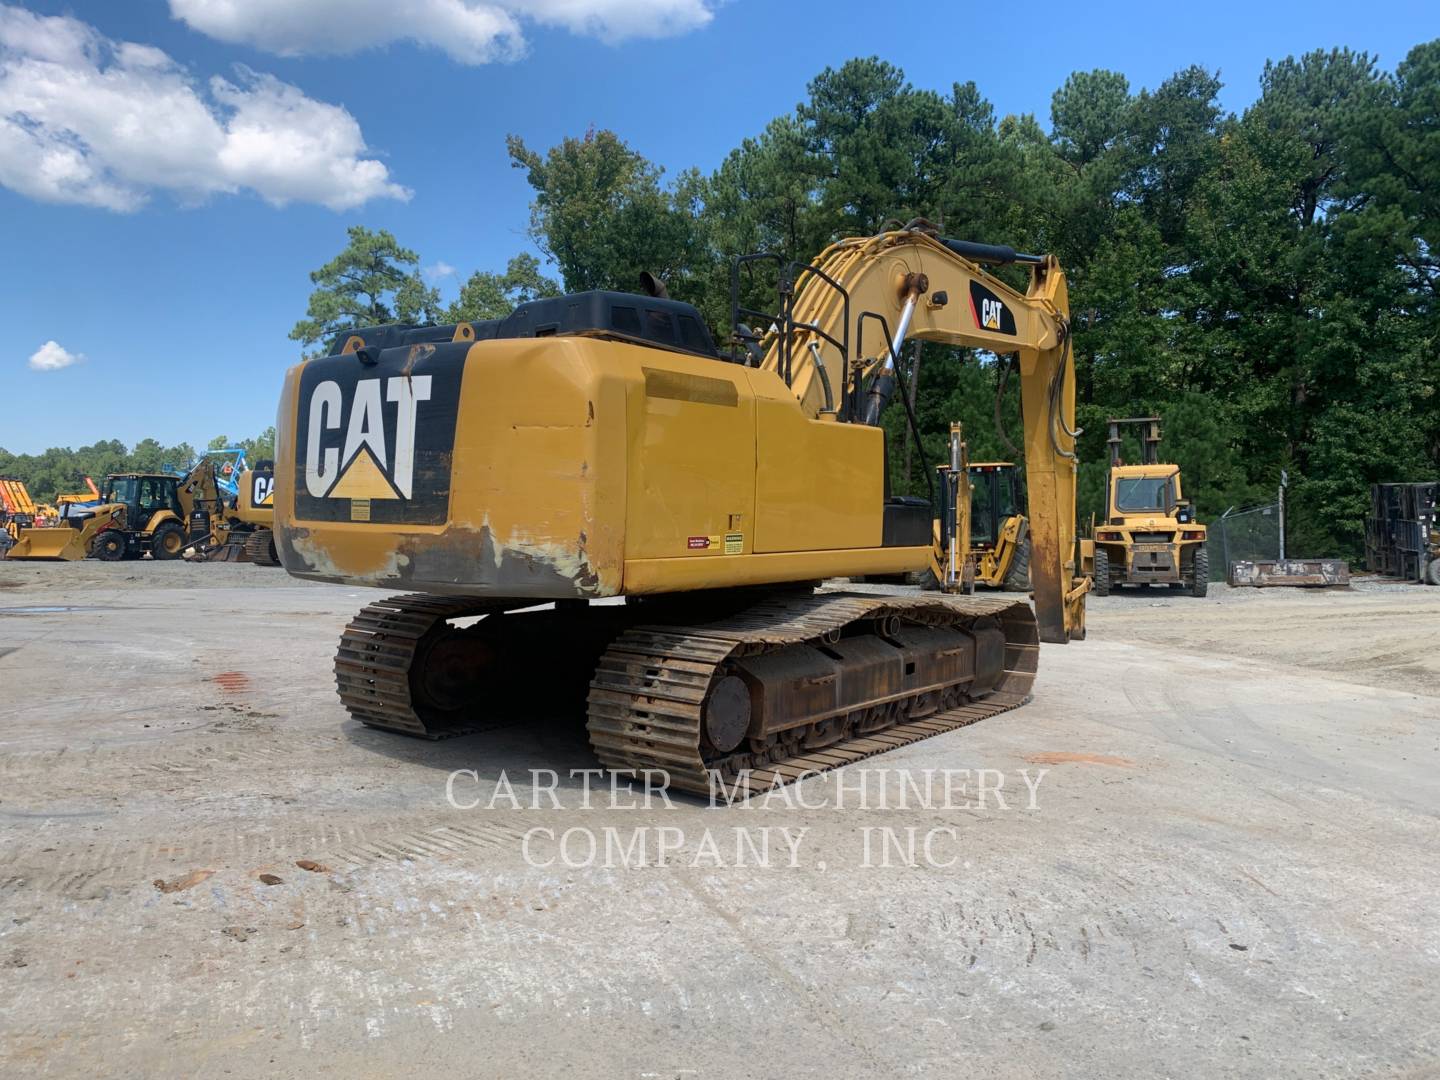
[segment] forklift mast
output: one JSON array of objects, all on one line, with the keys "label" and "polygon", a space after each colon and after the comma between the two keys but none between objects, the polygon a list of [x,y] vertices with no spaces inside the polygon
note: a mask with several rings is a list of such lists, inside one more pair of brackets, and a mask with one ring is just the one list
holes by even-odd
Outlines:
[{"label": "forklift mast", "polygon": [[1140,438],[1142,450],[1142,465],[1154,465],[1159,463],[1158,450],[1161,438],[1160,417],[1153,417],[1114,418],[1108,419],[1109,433],[1107,444],[1109,451],[1109,462],[1112,467],[1122,464],[1120,426],[1128,424],[1141,425]]}]

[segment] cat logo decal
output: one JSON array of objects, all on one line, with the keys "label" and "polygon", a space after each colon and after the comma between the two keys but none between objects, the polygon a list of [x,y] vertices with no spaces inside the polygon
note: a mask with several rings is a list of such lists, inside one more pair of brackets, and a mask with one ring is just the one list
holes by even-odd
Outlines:
[{"label": "cat logo decal", "polygon": [[344,353],[309,361],[301,374],[295,444],[296,517],[301,520],[354,521],[393,524],[442,524],[447,521],[456,420],[467,345],[423,345],[374,350],[366,362]]}]

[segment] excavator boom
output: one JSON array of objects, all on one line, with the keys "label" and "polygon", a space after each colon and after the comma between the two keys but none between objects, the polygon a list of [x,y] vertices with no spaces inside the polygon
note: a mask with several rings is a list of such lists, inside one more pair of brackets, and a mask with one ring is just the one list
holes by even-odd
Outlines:
[{"label": "excavator boom", "polygon": [[[1063,642],[1083,633],[1085,578],[1079,559],[1076,520],[1077,478],[1074,371],[1070,351],[1067,286],[1055,257],[1019,255],[1009,248],[943,239],[922,223],[913,228],[836,242],[810,266],[797,268],[792,301],[766,339],[762,367],[787,379],[808,415],[875,422],[889,399],[901,347],[907,338],[1019,355],[1026,475],[1030,503],[1031,569],[1036,611],[1042,641]],[[1023,295],[984,268],[1013,262],[1029,266],[1030,280]],[[836,402],[834,387],[845,387],[844,400]]]}]

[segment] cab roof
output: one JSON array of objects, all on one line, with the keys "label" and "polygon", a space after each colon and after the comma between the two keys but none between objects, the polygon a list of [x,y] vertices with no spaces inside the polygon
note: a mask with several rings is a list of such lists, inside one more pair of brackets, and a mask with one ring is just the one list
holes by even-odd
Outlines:
[{"label": "cab roof", "polygon": [[1179,474],[1179,465],[1160,463],[1154,464],[1117,465],[1111,467],[1111,473],[1118,477],[1165,477]]}]

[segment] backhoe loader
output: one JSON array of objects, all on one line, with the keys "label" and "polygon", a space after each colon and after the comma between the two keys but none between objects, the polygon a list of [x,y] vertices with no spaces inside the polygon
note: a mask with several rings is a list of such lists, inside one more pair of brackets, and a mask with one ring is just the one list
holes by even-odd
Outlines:
[{"label": "backhoe loader", "polygon": [[1028,522],[1024,514],[1019,471],[1013,463],[1003,462],[971,463],[969,467],[972,505],[970,550],[976,561],[976,582],[981,586],[1009,591],[1028,592],[1030,550]]},{"label": "backhoe loader", "polygon": [[101,489],[99,504],[68,514],[60,527],[23,529],[6,558],[74,561],[90,556],[107,562],[149,555],[158,561],[179,558],[186,550],[212,536],[211,520],[224,508],[216,485],[214,463],[203,458],[183,477],[168,473],[126,473],[107,476]]},{"label": "backhoe loader", "polygon": [[[1160,422],[1158,417],[1109,419],[1110,466],[1108,476],[1105,521],[1094,528],[1094,593],[1104,597],[1116,586],[1162,584],[1187,589],[1192,596],[1204,597],[1208,591],[1209,568],[1206,527],[1196,521],[1190,502],[1182,497],[1179,466],[1159,462]],[[1142,464],[1126,465],[1122,460],[1120,427],[1127,424],[1141,425]]]},{"label": "backhoe loader", "polygon": [[[970,463],[959,424],[951,424],[951,460],[937,467],[941,487],[942,517],[935,520],[933,531],[934,544],[930,567],[917,578],[923,588],[970,593],[976,586],[1026,593],[1030,590],[1028,522],[1022,511],[1023,503],[1017,466],[1007,462]],[[942,533],[951,541],[941,543]],[[947,569],[953,561],[956,571]]]},{"label": "backhoe loader", "polygon": [[[300,578],[411,591],[364,607],[343,632],[334,667],[339,696],[353,718],[373,727],[436,739],[479,728],[553,700],[585,709],[591,749],[609,770],[663,770],[671,787],[707,794],[717,781],[752,793],[944,732],[1025,703],[1043,641],[1061,643],[1083,634],[1085,591],[1075,530],[1074,381],[1065,279],[1056,258],[944,238],[925,222],[835,243],[809,265],[769,255],[742,256],[732,268],[733,347],[719,351],[699,313],[645,274],[645,295],[597,291],[526,302],[502,319],[438,327],[377,326],[340,335],[327,355],[290,368],[280,398],[275,542],[285,569]],[[1016,598],[816,591],[822,578],[919,572],[931,563],[933,499],[889,496],[881,416],[906,381],[896,357],[910,338],[1019,354],[1035,608]],[[778,307],[745,307],[769,271],[778,281]],[[1028,269],[1028,288],[1017,292],[989,268],[1015,264]]]}]

